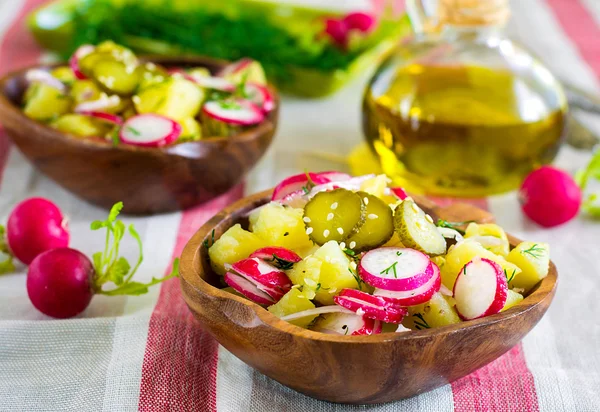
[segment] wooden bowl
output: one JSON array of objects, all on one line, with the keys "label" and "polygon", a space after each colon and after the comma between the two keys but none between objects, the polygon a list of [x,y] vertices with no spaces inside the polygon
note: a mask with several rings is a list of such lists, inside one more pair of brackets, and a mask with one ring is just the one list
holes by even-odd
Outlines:
[{"label": "wooden bowl", "polygon": [[[239,183],[265,152],[271,143],[277,124],[279,101],[275,90],[270,88],[276,100],[276,107],[261,124],[237,135],[227,138],[211,138],[159,148],[148,148],[125,145],[114,146],[109,141],[76,138],[65,134],[25,116],[21,109],[21,102],[26,86],[24,75],[30,67],[7,75],[0,80],[0,121],[13,141],[27,158],[41,171],[62,186],[89,202],[108,209],[116,202],[123,200],[126,214],[150,214],[168,212],[189,208],[207,201],[224,193]],[[167,67],[203,66],[215,73],[227,63],[220,61],[196,57],[183,58],[145,57],[144,61],[152,61]]]},{"label": "wooden bowl", "polygon": [[[467,375],[499,357],[519,342],[537,323],[546,311],[555,293],[557,278],[556,266],[551,262],[549,275],[519,304],[505,312],[484,318],[439,328],[403,333],[387,333],[370,336],[343,336],[323,334],[300,328],[281,320],[257,304],[219,289],[219,277],[211,270],[206,249],[203,244],[215,229],[215,239],[235,223],[246,223],[243,215],[270,199],[270,192],[264,192],[244,199],[227,208],[207,222],[193,237],[186,246],[181,257],[180,270],[183,295],[190,309],[203,327],[209,331],[219,343],[247,364],[284,385],[314,398],[338,403],[369,404],[393,401],[413,396],[441,386]],[[432,215],[448,220],[461,221],[472,219],[480,221],[494,221],[490,214],[472,206],[464,204],[441,208],[424,199],[416,199],[419,204]],[[510,237],[513,246],[520,241]]]}]

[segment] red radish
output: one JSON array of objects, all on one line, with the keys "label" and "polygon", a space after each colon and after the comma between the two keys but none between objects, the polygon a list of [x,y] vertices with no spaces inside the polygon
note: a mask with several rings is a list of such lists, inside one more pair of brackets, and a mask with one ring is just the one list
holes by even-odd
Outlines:
[{"label": "red radish", "polygon": [[102,97],[96,100],[89,101],[85,101],[79,104],[74,107],[74,112],[77,113],[96,112],[100,111],[100,112],[117,107],[121,102],[120,96],[114,95],[108,96],[103,94]]},{"label": "red radish", "polygon": [[248,126],[258,124],[264,120],[264,113],[255,105],[249,101],[237,99],[239,100],[227,101],[210,101],[204,104],[202,108],[203,113],[212,118],[229,124]]},{"label": "red radish", "polygon": [[334,171],[325,171],[327,172],[323,172],[315,173],[318,175],[327,179],[331,182],[336,182],[347,181],[353,178],[352,177],[352,176],[348,174],[340,172]]},{"label": "red radish", "polygon": [[390,291],[382,289],[374,289],[374,295],[383,297],[403,307],[418,305],[429,301],[434,294],[440,290],[441,286],[441,280],[439,268],[434,264],[432,263],[434,270],[434,276],[425,284],[411,291]]},{"label": "red radish", "polygon": [[155,114],[141,114],[129,118],[122,126],[120,132],[120,140],[124,143],[138,146],[151,147],[160,147],[172,143],[178,139],[182,131],[182,126],[175,121],[166,117]]},{"label": "red radish", "polygon": [[25,75],[25,79],[29,82],[38,82],[43,83],[47,85],[56,89],[62,93],[67,93],[67,87],[58,79],[53,76],[47,71],[40,69],[29,69]]},{"label": "red radish", "polygon": [[392,187],[394,188],[389,188],[392,194],[398,198],[398,199],[403,200],[407,198],[408,196],[404,189],[400,187]]},{"label": "red radish", "polygon": [[519,198],[523,212],[533,221],[545,227],[553,227],[567,222],[576,216],[580,208],[582,200],[582,193],[575,181],[565,171],[549,166],[544,166],[529,174],[524,181],[519,192]]},{"label": "red radish", "polygon": [[301,193],[306,194],[311,189],[312,185],[321,185],[329,182],[330,181],[326,178],[314,173],[303,173],[286,178],[277,185],[273,191],[272,200],[280,200],[293,193],[297,194]]},{"label": "red radish", "polygon": [[224,281],[232,288],[252,301],[262,305],[271,305],[276,303],[274,299],[266,293],[258,288],[254,283],[243,277],[233,273],[227,272],[224,277]]},{"label": "red radish", "polygon": [[456,308],[459,315],[463,320],[470,320],[495,314],[500,312],[506,303],[508,286],[506,277],[502,269],[497,263],[485,258],[475,258],[465,265],[459,274],[455,283],[453,292],[456,303]]},{"label": "red radish", "polygon": [[326,191],[331,190],[338,188],[342,188],[353,191],[357,191],[360,190],[362,183],[374,177],[374,174],[370,174],[351,178],[346,180],[342,180],[327,182],[323,184],[319,184],[312,189],[308,195],[309,198],[313,196],[322,191]]},{"label": "red radish", "polygon": [[27,282],[27,291],[32,304],[42,313],[57,318],[69,318],[82,312],[89,304],[94,294],[93,285],[94,269],[90,260],[79,251],[68,248],[58,248],[44,252],[35,258],[28,269]]},{"label": "red radish", "polygon": [[277,302],[286,293],[291,289],[292,283],[285,273],[279,269],[257,258],[247,258],[235,263],[231,267],[230,272],[243,277],[256,286],[260,290],[266,293]]},{"label": "red radish", "polygon": [[355,312],[359,315],[388,323],[401,323],[404,316],[408,313],[406,309],[401,307],[394,302],[379,296],[375,296],[355,289],[343,289],[340,294],[334,297],[334,302],[339,305]]},{"label": "red radish", "polygon": [[92,45],[87,44],[79,47],[73,54],[69,60],[69,64],[76,78],[82,80],[87,78],[81,71],[79,65],[79,60],[88,55],[92,53],[96,48]]},{"label": "red radish", "polygon": [[244,90],[246,95],[248,99],[261,109],[264,113],[268,113],[274,109],[275,103],[272,95],[268,88],[264,86],[254,83],[249,82],[245,86]]},{"label": "red radish", "polygon": [[88,112],[79,112],[79,114],[88,116],[114,124],[118,125],[122,125],[123,121],[121,117],[113,114],[103,112],[92,111]]},{"label": "red radish", "polygon": [[356,313],[340,306],[336,305],[330,305],[328,306],[324,306],[318,307],[311,309],[306,310],[281,317],[281,320],[288,321],[298,319],[309,316],[321,315],[325,314],[334,313],[339,313],[354,314]]},{"label": "red radish", "polygon": [[323,316],[317,320],[312,328],[314,331],[327,334],[352,336],[369,335],[381,333],[381,322],[362,316],[357,315],[353,313],[330,313]]},{"label": "red radish", "polygon": [[245,69],[255,61],[246,57],[228,65],[219,72],[218,76],[222,77],[238,73]]},{"label": "red radish", "polygon": [[18,204],[11,213],[8,219],[6,231],[8,246],[15,257],[25,264],[29,264],[40,254],[51,249],[68,247],[70,236],[67,221],[58,207],[49,200],[42,198],[30,198]]},{"label": "red radish", "polygon": [[343,21],[348,29],[349,30],[357,30],[362,33],[366,34],[372,31],[376,26],[377,21],[374,16],[366,13],[360,12],[354,12],[350,13],[343,18]]},{"label": "red radish", "polygon": [[235,91],[236,87],[234,83],[226,79],[218,77],[196,77],[188,76],[187,79],[197,84],[203,88],[221,91],[231,93]]},{"label": "red radish", "polygon": [[349,29],[345,21],[333,18],[329,18],[325,20],[325,26],[324,33],[332,39],[334,43],[343,48],[347,47],[348,39]]},{"label": "red radish", "polygon": [[250,258],[256,258],[271,264],[277,268],[284,270],[291,269],[294,263],[300,262],[302,259],[298,254],[288,249],[281,247],[266,247],[257,250],[250,255]]},{"label": "red radish", "polygon": [[382,247],[368,252],[361,258],[358,268],[358,272],[361,278],[368,284],[377,288],[392,291],[411,291],[416,289],[427,283],[434,275],[434,265],[430,260],[427,255],[414,249],[390,247]]}]

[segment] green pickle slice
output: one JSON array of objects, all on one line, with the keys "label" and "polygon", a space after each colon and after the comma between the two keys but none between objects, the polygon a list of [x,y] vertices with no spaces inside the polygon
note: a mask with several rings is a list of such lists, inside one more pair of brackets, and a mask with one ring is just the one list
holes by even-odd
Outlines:
[{"label": "green pickle slice", "polygon": [[115,93],[121,95],[130,95],[136,90],[140,82],[140,74],[134,66],[127,66],[126,64],[112,60],[99,60],[93,70],[92,77],[106,90],[111,93]]},{"label": "green pickle slice", "polygon": [[438,230],[433,221],[412,199],[407,198],[395,209],[394,220],[395,229],[403,244],[408,247],[421,251],[431,256],[443,255],[446,251],[446,240]]},{"label": "green pickle slice", "polygon": [[343,241],[358,231],[365,221],[366,216],[365,212],[366,208],[358,194],[345,189],[336,189],[331,191],[321,192],[315,195],[306,205],[304,211],[304,220],[306,228],[306,232],[315,243],[322,245],[329,241],[334,240],[338,242]]},{"label": "green pickle slice", "polygon": [[366,218],[363,224],[357,232],[346,239],[346,245],[356,252],[360,252],[378,247],[389,241],[394,232],[394,222],[392,209],[383,201],[379,198],[366,192],[357,192],[365,206],[365,212]]}]

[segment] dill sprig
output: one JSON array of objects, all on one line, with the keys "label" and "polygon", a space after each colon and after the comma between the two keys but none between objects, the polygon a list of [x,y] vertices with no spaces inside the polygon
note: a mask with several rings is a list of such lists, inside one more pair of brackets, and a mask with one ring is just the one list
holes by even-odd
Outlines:
[{"label": "dill sprig", "polygon": [[459,228],[474,222],[476,221],[472,220],[460,222],[453,222],[447,221],[443,219],[438,219],[436,226],[440,227],[449,228],[455,230],[461,234],[462,235],[466,234],[464,230]]},{"label": "dill sprig", "polygon": [[516,274],[516,269],[513,269],[512,274],[509,276],[506,269],[504,269],[504,273],[506,278],[507,278],[507,284],[510,284],[514,278]]},{"label": "dill sprig", "polygon": [[396,264],[397,266],[398,262],[396,261],[394,263],[387,268],[381,271],[380,274],[384,274],[387,275],[391,272],[389,271],[393,271],[394,278],[397,278]]},{"label": "dill sprig", "polygon": [[431,328],[427,321],[426,321],[421,313],[418,313],[411,315],[419,320],[415,320],[414,323],[417,330],[427,329]]},{"label": "dill sprig", "polygon": [[210,242],[208,238],[204,240],[203,244],[206,249],[209,249],[215,242],[215,230],[213,229],[211,233],[211,237]]},{"label": "dill sprig", "polygon": [[357,273],[356,271],[349,267],[348,270],[352,275],[356,281],[359,289],[360,290],[362,291],[362,287],[364,283],[364,282]]},{"label": "dill sprig", "polygon": [[287,270],[292,269],[294,263],[290,261],[288,261],[279,257],[275,254],[273,254],[272,257],[271,263],[278,268],[283,270]]},{"label": "dill sprig", "polygon": [[539,247],[537,243],[536,243],[529,248],[520,252],[523,254],[527,254],[536,259],[540,258],[544,256],[545,251],[543,247]]}]

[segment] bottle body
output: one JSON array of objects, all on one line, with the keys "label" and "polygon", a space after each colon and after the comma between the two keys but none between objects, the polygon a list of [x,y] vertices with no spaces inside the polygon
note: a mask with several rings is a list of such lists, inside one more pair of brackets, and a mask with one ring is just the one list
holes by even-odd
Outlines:
[{"label": "bottle body", "polygon": [[476,30],[448,30],[440,34],[421,36],[403,44],[375,73],[365,93],[363,104],[363,125],[365,136],[379,157],[384,171],[399,184],[412,191],[439,195],[474,197],[503,192],[518,187],[524,176],[539,165],[551,162],[558,151],[565,129],[566,100],[559,84],[549,71],[526,52],[495,31]]}]

